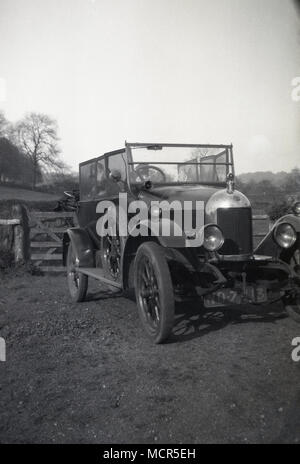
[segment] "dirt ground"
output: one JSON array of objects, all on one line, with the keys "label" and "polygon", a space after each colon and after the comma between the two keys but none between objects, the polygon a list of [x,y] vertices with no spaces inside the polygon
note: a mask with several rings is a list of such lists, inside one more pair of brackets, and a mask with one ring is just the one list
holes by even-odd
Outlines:
[{"label": "dirt ground", "polygon": [[135,303],[118,294],[112,295],[95,283],[86,303],[72,304],[67,293],[65,277],[20,275],[0,280],[0,336],[5,338],[7,345],[7,361],[0,364],[0,443],[11,443],[236,443],[300,442],[300,364],[291,361],[292,338],[300,335],[300,326],[287,317],[280,307],[253,310],[247,309],[244,314],[231,310],[203,313],[198,303],[181,305],[177,310],[176,327],[169,343],[156,347],[145,338],[138,319]]}]

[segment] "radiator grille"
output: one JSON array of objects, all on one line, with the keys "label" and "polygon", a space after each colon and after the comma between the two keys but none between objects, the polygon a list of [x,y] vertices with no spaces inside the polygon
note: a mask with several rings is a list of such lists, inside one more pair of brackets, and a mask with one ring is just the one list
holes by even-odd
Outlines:
[{"label": "radiator grille", "polygon": [[228,209],[222,208],[217,209],[217,222],[221,229],[224,235],[225,241],[223,246],[220,250],[220,254],[229,255],[247,254],[252,252],[252,217],[251,208],[230,208]]}]

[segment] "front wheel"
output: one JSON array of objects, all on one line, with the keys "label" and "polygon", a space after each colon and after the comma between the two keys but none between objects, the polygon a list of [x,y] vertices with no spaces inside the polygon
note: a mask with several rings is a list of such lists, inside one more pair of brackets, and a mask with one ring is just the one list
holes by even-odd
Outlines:
[{"label": "front wheel", "polygon": [[297,322],[300,323],[300,297],[299,297],[296,299],[290,304],[285,305],[285,308],[290,317]]},{"label": "front wheel", "polygon": [[173,289],[171,277],[168,265],[162,247],[153,242],[146,242],[140,246],[137,252],[134,265],[134,284],[139,315],[144,328],[148,336],[157,344],[164,342],[170,334],[173,327],[175,306]]},{"label": "front wheel", "polygon": [[72,298],[74,302],[80,302],[84,301],[86,296],[88,285],[88,277],[83,274],[78,272],[76,268],[76,258],[71,242],[68,247],[67,262],[67,278],[69,291]]},{"label": "front wheel", "polygon": [[298,275],[300,278],[300,237],[299,240],[299,244],[297,248],[295,250],[292,256],[291,255],[290,263],[289,263],[296,275]]}]

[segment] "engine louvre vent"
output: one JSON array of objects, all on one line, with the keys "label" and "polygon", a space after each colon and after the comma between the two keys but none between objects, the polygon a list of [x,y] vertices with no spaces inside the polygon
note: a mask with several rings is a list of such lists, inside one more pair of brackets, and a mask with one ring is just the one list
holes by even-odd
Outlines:
[{"label": "engine louvre vent", "polygon": [[224,244],[218,253],[225,255],[235,255],[252,253],[252,215],[251,208],[219,208],[217,211],[217,222],[223,233],[225,240]]}]

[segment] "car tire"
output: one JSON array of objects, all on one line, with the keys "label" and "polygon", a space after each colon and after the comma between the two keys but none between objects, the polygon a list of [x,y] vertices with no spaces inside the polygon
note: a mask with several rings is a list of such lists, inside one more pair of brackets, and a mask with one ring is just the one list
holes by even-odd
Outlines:
[{"label": "car tire", "polygon": [[[300,323],[300,297],[298,296],[297,300],[291,304],[286,305],[285,308],[290,317],[297,322]],[[292,255],[289,263],[296,275],[300,276],[300,237],[298,237],[298,245]]]},{"label": "car tire", "polygon": [[100,255],[105,277],[113,281],[120,281],[121,277],[121,266],[122,256],[124,248],[124,239],[118,235],[114,236],[108,235],[101,238],[101,247],[100,245],[101,254]]},{"label": "car tire", "polygon": [[149,338],[156,344],[163,343],[169,336],[172,330],[174,323],[175,302],[171,276],[168,264],[161,246],[153,242],[145,242],[139,247],[135,258],[134,267],[134,285],[139,316],[143,326]]},{"label": "car tire", "polygon": [[290,257],[289,264],[293,270],[295,274],[299,276],[300,278],[300,236],[298,236],[298,240],[296,246],[296,247],[293,251],[291,256]]},{"label": "car tire", "polygon": [[290,304],[285,305],[285,308],[289,316],[295,321],[299,323],[300,323],[300,297],[298,297],[297,300]]},{"label": "car tire", "polygon": [[77,272],[75,266],[75,259],[76,259],[72,244],[71,242],[68,247],[67,260],[67,276],[68,286],[71,297],[73,301],[77,302],[81,302],[85,300],[86,295],[88,287],[88,276]]},{"label": "car tire", "polygon": [[[104,277],[109,280],[121,283],[122,279],[122,259],[123,253],[125,246],[125,238],[119,235],[118,225],[116,223],[114,228],[112,229],[111,233],[105,233],[105,235],[101,229],[100,236],[101,236],[100,245],[100,251],[101,263],[104,273]],[[119,291],[118,287],[105,283],[106,288],[112,292]],[[102,220],[102,228],[105,224],[108,228],[109,226],[107,223],[109,215],[109,212],[106,213],[107,219]],[[117,206],[116,211],[116,218],[119,218],[119,209]]]},{"label": "car tire", "polygon": [[300,304],[298,305],[287,305],[285,308],[290,317],[295,321],[299,323],[300,323]]}]

